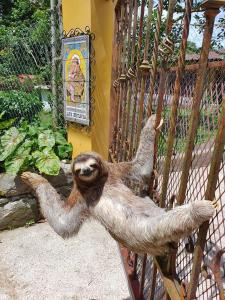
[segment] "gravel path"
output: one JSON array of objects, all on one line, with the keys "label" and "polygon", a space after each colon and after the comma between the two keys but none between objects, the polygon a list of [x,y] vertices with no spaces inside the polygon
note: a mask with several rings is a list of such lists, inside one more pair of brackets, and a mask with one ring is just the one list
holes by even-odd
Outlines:
[{"label": "gravel path", "polygon": [[5,231],[0,233],[0,300],[99,300],[126,300],[130,299],[126,279],[119,254],[117,245],[101,225],[93,221],[89,221],[83,226],[79,234],[71,239],[67,240],[62,239],[54,233],[47,223],[39,224],[26,228],[20,228],[10,231]]}]

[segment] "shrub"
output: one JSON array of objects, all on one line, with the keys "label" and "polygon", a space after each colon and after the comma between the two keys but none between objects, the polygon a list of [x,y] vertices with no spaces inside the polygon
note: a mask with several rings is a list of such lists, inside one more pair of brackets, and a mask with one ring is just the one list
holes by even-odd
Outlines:
[{"label": "shrub", "polygon": [[42,109],[43,105],[40,97],[38,91],[27,92],[21,91],[0,91],[0,112],[4,112],[3,120],[7,120],[11,118],[17,118],[17,120],[25,119],[29,121],[32,121],[39,111]]}]

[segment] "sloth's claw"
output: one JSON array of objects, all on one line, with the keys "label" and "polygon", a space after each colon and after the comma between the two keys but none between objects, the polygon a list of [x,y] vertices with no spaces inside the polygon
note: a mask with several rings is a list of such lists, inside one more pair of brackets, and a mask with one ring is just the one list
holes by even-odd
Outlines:
[{"label": "sloth's claw", "polygon": [[47,180],[41,176],[35,173],[29,172],[23,172],[21,175],[21,177],[22,181],[32,188],[32,189],[36,189],[41,183],[43,183],[47,182]]},{"label": "sloth's claw", "polygon": [[162,126],[164,121],[163,122],[163,118],[162,117],[159,124],[155,129],[156,131],[161,129]]},{"label": "sloth's claw", "polygon": [[212,202],[212,204],[217,212],[218,211],[219,211],[221,207],[221,206],[218,200],[214,199]]}]

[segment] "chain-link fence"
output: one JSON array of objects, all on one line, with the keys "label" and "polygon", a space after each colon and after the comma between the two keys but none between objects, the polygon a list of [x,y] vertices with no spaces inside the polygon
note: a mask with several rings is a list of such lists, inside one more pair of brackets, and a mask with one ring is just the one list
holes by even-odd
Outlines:
[{"label": "chain-link fence", "polygon": [[60,171],[61,161],[71,161],[73,147],[67,140],[67,133],[64,119],[62,77],[61,39],[62,35],[61,8],[60,1],[54,0],[48,1],[12,0],[6,0],[0,4],[0,121],[0,173],[4,172],[15,175],[29,169],[48,175],[58,175]]},{"label": "chain-link fence", "polygon": [[[16,124],[26,121],[30,122],[40,117],[40,122],[45,125],[64,126],[63,107],[61,57],[61,39],[62,35],[61,12],[60,0],[54,7],[50,8],[50,3],[41,5],[35,2],[29,5],[36,5],[32,12],[32,8],[23,8],[17,0],[15,3],[11,3],[9,7],[1,6],[1,24],[0,28],[1,32],[0,43],[0,110],[2,114],[1,120],[8,120],[11,118],[16,118]],[[27,5],[25,1],[22,5]],[[10,24],[7,28],[7,22]],[[30,15],[31,20],[28,20]]]}]

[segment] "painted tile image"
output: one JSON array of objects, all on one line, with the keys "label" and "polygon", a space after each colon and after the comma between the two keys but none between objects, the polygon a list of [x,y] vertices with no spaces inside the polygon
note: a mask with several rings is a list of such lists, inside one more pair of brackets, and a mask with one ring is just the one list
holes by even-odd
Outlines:
[{"label": "painted tile image", "polygon": [[67,120],[87,125],[89,124],[89,87],[90,89],[89,74],[90,71],[89,66],[89,36],[85,35],[77,36],[78,37],[68,38],[63,40],[63,71],[64,93],[65,115]]}]

